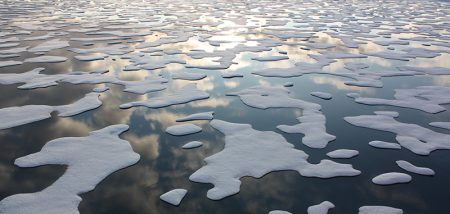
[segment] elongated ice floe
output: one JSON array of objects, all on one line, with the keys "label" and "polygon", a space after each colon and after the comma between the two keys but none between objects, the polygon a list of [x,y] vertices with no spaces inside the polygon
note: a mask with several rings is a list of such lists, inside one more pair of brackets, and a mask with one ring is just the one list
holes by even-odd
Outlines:
[{"label": "elongated ice floe", "polygon": [[34,47],[29,49],[28,51],[31,52],[45,52],[62,48],[69,47],[69,43],[66,41],[65,41],[58,39],[55,39],[47,41],[41,43]]},{"label": "elongated ice floe", "polygon": [[335,140],[336,137],[327,133],[325,124],[326,119],[320,110],[321,106],[318,104],[305,101],[289,97],[290,91],[284,87],[260,86],[255,86],[236,92],[226,94],[232,96],[239,96],[244,103],[249,106],[261,109],[274,108],[296,108],[303,109],[302,116],[296,119],[301,123],[292,126],[282,125],[277,126],[277,128],[286,133],[301,133],[305,135],[302,140],[304,144],[312,148],[324,148],[331,141]]},{"label": "elongated ice floe", "polygon": [[438,86],[422,86],[412,89],[396,89],[395,91],[394,100],[379,98],[370,98],[362,97],[356,93],[352,93],[348,95],[353,98],[357,101],[355,102],[370,105],[388,105],[416,109],[430,113],[436,113],[441,112],[447,110],[441,104],[450,104],[450,96],[447,95],[450,93],[450,87]]},{"label": "elongated ice floe", "polygon": [[432,122],[428,124],[431,126],[445,129],[449,129],[450,131],[450,122]]},{"label": "elongated ice floe", "polygon": [[268,213],[270,214],[293,214],[291,212],[280,210],[273,210]]},{"label": "elongated ice floe", "polygon": [[180,122],[196,120],[212,120],[214,116],[213,117],[214,113],[215,112],[212,111],[208,112],[204,112],[192,114],[181,118],[176,119],[176,122]]},{"label": "elongated ice floe", "polygon": [[356,156],[360,153],[359,152],[355,150],[343,149],[339,149],[328,153],[326,155],[331,158],[351,158]]},{"label": "elongated ice floe", "polygon": [[325,201],[319,204],[308,207],[307,212],[309,214],[327,214],[330,208],[331,209],[335,207],[335,205],[334,204],[328,201]]},{"label": "elongated ice floe", "polygon": [[422,175],[428,175],[430,176],[435,174],[435,173],[432,169],[424,167],[419,167],[412,164],[406,161],[402,160],[399,160],[395,162],[399,167],[409,172],[410,172]]},{"label": "elongated ice floe", "polygon": [[268,61],[277,61],[289,59],[289,57],[285,55],[281,55],[277,56],[261,56],[253,57],[250,59],[263,62]]},{"label": "elongated ice floe", "polygon": [[182,200],[185,196],[187,192],[187,190],[183,189],[174,189],[168,192],[167,192],[160,196],[160,199],[166,202],[175,206],[178,206],[181,202]]},{"label": "elongated ice floe", "polygon": [[193,73],[181,71],[177,71],[172,73],[172,79],[176,79],[189,80],[193,81],[194,80],[199,80],[204,78],[208,75],[200,73]]},{"label": "elongated ice floe", "polygon": [[385,206],[362,206],[364,207],[360,207],[359,210],[358,214],[403,214],[403,210],[401,209]]},{"label": "elongated ice floe", "polygon": [[67,60],[67,58],[66,57],[56,56],[39,56],[37,57],[29,58],[25,59],[25,62],[40,63],[50,63],[63,62]]},{"label": "elongated ice floe", "polygon": [[377,176],[372,179],[372,182],[379,185],[389,185],[403,183],[409,183],[412,179],[413,178],[409,175],[404,173],[394,172],[388,172],[390,173],[385,173]]},{"label": "elongated ice floe", "polygon": [[2,122],[0,125],[0,130],[22,125],[41,120],[46,119],[51,117],[51,112],[55,111],[59,112],[58,116],[66,117],[71,116],[85,112],[99,107],[102,103],[98,98],[100,94],[99,93],[91,92],[81,99],[71,104],[58,106],[38,105],[30,105],[15,107],[9,107],[0,109],[0,119]]},{"label": "elongated ice floe", "polygon": [[395,133],[397,142],[402,146],[416,154],[423,155],[429,155],[433,151],[439,149],[450,149],[450,135],[437,132],[423,127],[416,124],[411,124],[399,122],[389,115],[363,115],[359,116],[354,116],[344,117],[344,120],[356,126],[363,127]]},{"label": "elongated ice floe", "polygon": [[159,108],[174,105],[186,103],[197,100],[205,99],[209,98],[209,94],[196,88],[196,84],[189,84],[175,92],[171,94],[163,96],[151,98],[147,100],[142,101],[138,101],[127,103],[120,105],[120,108],[128,108],[138,106],[144,106],[150,108]]},{"label": "elongated ice floe", "polygon": [[311,92],[311,95],[322,99],[328,100],[332,98],[332,95],[328,93],[324,92]]},{"label": "elongated ice floe", "polygon": [[210,183],[215,186],[207,192],[207,197],[214,200],[218,200],[231,195],[238,193],[240,189],[240,177],[249,176],[259,178],[272,171],[289,170],[294,170],[299,172],[302,176],[311,177],[328,178],[340,176],[355,176],[360,174],[360,170],[355,170],[350,164],[341,164],[328,160],[323,160],[317,164],[311,164],[307,162],[308,155],[302,151],[295,149],[293,145],[287,142],[281,135],[271,131],[259,131],[254,129],[248,124],[243,124],[231,123],[215,119],[209,122],[214,128],[225,134],[225,147],[222,151],[211,156],[205,159],[206,165],[199,169],[188,178],[192,181],[203,183]]},{"label": "elongated ice floe", "polygon": [[401,149],[401,146],[399,144],[395,143],[386,142],[382,141],[373,141],[369,142],[369,145],[375,147],[375,148],[388,149]]},{"label": "elongated ice floe", "polygon": [[20,167],[35,167],[45,165],[67,165],[67,169],[63,175],[51,185],[39,192],[33,193],[23,193],[10,196],[0,201],[0,212],[12,214],[33,213],[46,213],[50,214],[71,213],[79,213],[78,206],[82,199],[80,195],[94,189],[96,185],[109,175],[114,172],[134,164],[140,159],[139,154],[135,153],[128,142],[119,138],[118,135],[129,129],[127,125],[120,124],[106,127],[102,129],[90,132],[89,136],[85,137],[68,137],[56,139],[48,142],[39,152],[16,159],[15,164]]},{"label": "elongated ice floe", "polygon": [[23,63],[22,61],[8,60],[6,61],[0,61],[0,68],[2,67],[6,67],[11,66],[24,64]]},{"label": "elongated ice floe", "polygon": [[117,77],[97,72],[74,72],[66,74],[58,74],[52,75],[40,74],[45,68],[37,68],[30,71],[22,73],[4,73],[0,74],[0,84],[9,85],[11,84],[24,83],[17,88],[22,89],[30,89],[41,88],[58,85],[61,82],[76,84],[93,84],[108,83],[121,85],[125,86],[124,91],[132,93],[143,94],[150,92],[162,90],[166,88],[167,79],[159,76],[147,76],[144,80],[138,81],[127,81],[118,79]]},{"label": "elongated ice floe", "polygon": [[199,147],[203,145],[203,143],[198,141],[193,141],[189,142],[183,145],[182,148],[185,149],[190,149]]},{"label": "elongated ice floe", "polygon": [[170,134],[176,136],[187,135],[199,132],[202,130],[201,127],[198,126],[193,124],[179,124],[181,125],[176,125],[168,127],[165,131]]}]

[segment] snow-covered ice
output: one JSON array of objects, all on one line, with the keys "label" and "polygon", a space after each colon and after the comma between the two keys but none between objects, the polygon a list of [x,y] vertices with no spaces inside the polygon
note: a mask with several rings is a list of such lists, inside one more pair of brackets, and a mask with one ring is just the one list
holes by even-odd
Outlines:
[{"label": "snow-covered ice", "polygon": [[413,178],[409,175],[404,173],[394,172],[390,172],[388,173],[380,174],[372,179],[372,182],[379,185],[389,185],[403,183],[409,183],[412,179]]},{"label": "snow-covered ice", "polygon": [[165,131],[170,134],[177,136],[193,134],[194,133],[201,132],[202,128],[196,125],[192,124],[186,124],[175,125],[168,127]]},{"label": "snow-covered ice", "polygon": [[183,189],[174,189],[168,192],[167,192],[160,196],[160,199],[175,206],[178,206],[187,193],[187,190]]}]

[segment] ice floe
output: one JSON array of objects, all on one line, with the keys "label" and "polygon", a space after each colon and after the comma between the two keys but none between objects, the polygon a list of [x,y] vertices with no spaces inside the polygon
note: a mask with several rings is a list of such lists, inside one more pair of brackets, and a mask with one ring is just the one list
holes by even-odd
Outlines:
[{"label": "ice floe", "polygon": [[183,145],[182,148],[185,149],[190,149],[199,147],[203,145],[203,143],[198,141],[193,141],[189,142]]},{"label": "ice floe", "polygon": [[328,160],[323,160],[317,164],[311,164],[307,162],[308,155],[302,151],[295,149],[293,145],[289,143],[280,135],[271,131],[260,131],[253,129],[249,124],[243,124],[231,123],[215,119],[210,122],[213,127],[221,132],[225,135],[225,149],[205,159],[206,165],[195,172],[188,178],[192,181],[203,183],[210,183],[215,186],[207,192],[207,197],[214,200],[218,200],[231,195],[238,193],[240,188],[240,177],[249,176],[259,178],[272,171],[289,170],[294,170],[299,172],[302,176],[311,177],[328,178],[340,176],[355,176],[360,174],[360,171],[356,170],[349,164],[341,164]]},{"label": "ice floe", "polygon": [[351,158],[356,156],[360,153],[359,152],[355,150],[343,149],[339,149],[328,153],[326,155],[331,158]]},{"label": "ice floe", "polygon": [[322,99],[328,100],[332,98],[332,95],[328,93],[324,92],[311,92],[311,95]]},{"label": "ice floe", "polygon": [[212,120],[214,116],[214,112],[212,111],[208,112],[204,112],[192,114],[181,118],[176,119],[176,122],[180,122],[196,120]]},{"label": "ice floe", "polygon": [[375,148],[388,149],[401,149],[401,146],[399,144],[395,143],[386,142],[382,141],[373,141],[369,142],[369,145],[375,147]]},{"label": "ice floe", "polygon": [[107,127],[102,129],[90,132],[89,136],[85,137],[68,137],[56,139],[48,142],[39,152],[16,159],[15,164],[20,167],[35,167],[45,165],[67,165],[67,169],[63,175],[51,185],[39,192],[33,193],[23,193],[10,196],[0,201],[0,212],[13,214],[28,213],[49,213],[53,214],[62,213],[79,213],[78,206],[82,199],[80,195],[94,189],[96,185],[113,172],[127,167],[136,163],[140,158],[139,154],[135,153],[128,142],[119,138],[118,135],[129,129],[127,125],[120,124]]},{"label": "ice floe", "polygon": [[170,134],[176,136],[187,135],[195,133],[201,132],[202,128],[198,126],[193,124],[179,124],[181,125],[176,125],[168,127],[165,131]]},{"label": "ice floe", "polygon": [[401,209],[385,206],[362,206],[364,207],[360,207],[359,210],[358,214],[403,214],[403,210]]},{"label": "ice floe", "polygon": [[138,101],[127,103],[120,105],[120,108],[128,108],[136,106],[145,106],[151,108],[159,108],[174,105],[186,103],[197,100],[205,99],[209,98],[209,94],[198,89],[197,89],[195,84],[189,84],[173,93],[168,95],[157,97],[152,98],[144,101]]},{"label": "ice floe", "polygon": [[178,206],[181,202],[182,200],[185,196],[187,192],[187,190],[183,189],[175,189],[168,192],[167,192],[160,196],[160,199],[166,202],[175,206]]},{"label": "ice floe", "polygon": [[25,59],[25,62],[34,63],[52,63],[63,62],[67,60],[67,58],[66,57],[58,56],[39,56],[37,57],[29,58]]},{"label": "ice floe", "polygon": [[389,185],[403,183],[409,183],[412,179],[413,178],[409,175],[404,173],[392,172],[388,172],[390,173],[385,173],[377,176],[372,179],[372,182],[379,185]]},{"label": "ice floe", "polygon": [[324,201],[319,204],[308,207],[307,212],[309,214],[327,214],[330,208],[331,209],[335,207],[335,205],[334,204],[328,201]]},{"label": "ice floe", "polygon": [[424,167],[419,167],[414,165],[409,162],[403,160],[399,160],[395,162],[399,167],[409,172],[410,172],[422,175],[428,175],[430,176],[435,174],[435,173],[432,169]]}]

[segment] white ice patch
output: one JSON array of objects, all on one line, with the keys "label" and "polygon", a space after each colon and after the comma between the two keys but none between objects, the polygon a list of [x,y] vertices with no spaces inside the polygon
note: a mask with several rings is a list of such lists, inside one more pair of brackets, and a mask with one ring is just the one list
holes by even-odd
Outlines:
[{"label": "white ice patch", "polygon": [[250,59],[263,62],[270,61],[277,61],[289,59],[289,57],[285,55],[281,55],[277,56],[276,55],[273,55],[269,56],[263,56],[253,57]]},{"label": "white ice patch", "polygon": [[231,195],[238,193],[240,189],[240,177],[249,176],[259,178],[272,171],[289,170],[294,170],[299,172],[302,176],[311,177],[328,178],[340,176],[355,176],[360,174],[360,171],[356,170],[349,164],[341,164],[328,160],[323,160],[317,164],[311,164],[307,162],[308,155],[302,151],[295,149],[293,145],[287,142],[281,135],[271,131],[259,131],[254,129],[248,124],[241,124],[231,123],[215,119],[210,124],[216,129],[225,134],[225,146],[223,150],[205,159],[206,165],[199,169],[188,178],[192,181],[203,183],[210,183],[215,186],[207,192],[207,197],[214,200],[218,200]]},{"label": "white ice patch", "polygon": [[187,192],[187,190],[183,189],[175,189],[168,192],[167,192],[160,196],[160,199],[166,202],[175,206],[178,206],[181,202],[182,200],[185,196]]},{"label": "white ice patch", "polygon": [[432,169],[424,167],[419,167],[412,164],[406,161],[402,160],[399,160],[395,162],[399,167],[409,172],[410,172],[422,175],[426,175],[431,176],[435,174],[435,173]]},{"label": "white ice patch", "polygon": [[9,66],[20,65],[24,63],[20,61],[8,60],[6,61],[0,61],[0,68],[3,67],[7,67]]},{"label": "white ice patch", "polygon": [[106,57],[108,56],[105,54],[94,54],[92,55],[77,55],[73,57],[76,59],[82,61],[87,61],[102,60]]},{"label": "white ice patch", "polygon": [[362,206],[364,207],[360,207],[359,210],[358,214],[403,214],[403,210],[396,208],[384,206]]},{"label": "white ice patch", "polygon": [[70,46],[68,42],[66,41],[62,41],[58,39],[54,39],[52,40],[46,41],[28,50],[30,52],[45,52],[49,51],[63,48],[68,47]]},{"label": "white ice patch", "polygon": [[375,148],[388,149],[401,149],[401,146],[399,144],[395,143],[386,142],[382,141],[373,141],[369,142],[369,145],[375,147]]},{"label": "white ice patch", "polygon": [[416,124],[409,124],[396,121],[392,116],[384,115],[362,115],[358,116],[344,117],[344,120],[356,126],[391,132],[397,134],[396,139],[400,145],[419,155],[429,155],[433,151],[439,149],[450,149],[450,135],[437,132],[423,127]]},{"label": "white ice patch", "polygon": [[176,125],[168,127],[165,131],[170,134],[173,135],[178,136],[187,135],[195,133],[201,132],[202,128],[198,126],[193,124],[179,124],[181,125]]},{"label": "white ice patch", "polygon": [[0,201],[0,212],[11,214],[36,213],[61,214],[62,213],[79,213],[78,206],[82,199],[79,195],[90,191],[94,189],[96,185],[109,175],[114,172],[134,164],[140,159],[139,154],[135,153],[128,142],[119,138],[118,135],[129,129],[128,125],[114,125],[95,131],[90,132],[90,135],[86,137],[69,137],[61,138],[50,141],[39,152],[16,159],[15,164],[20,167],[35,167],[45,165],[68,165],[64,174],[50,186],[39,192],[33,193],[23,193],[10,196]]},{"label": "white ice patch", "polygon": [[447,95],[450,93],[450,87],[438,86],[422,86],[414,89],[396,89],[395,91],[394,100],[379,98],[368,98],[359,96],[359,94],[353,93],[351,95],[357,103],[360,103],[370,105],[388,105],[421,110],[430,113],[436,113],[441,112],[447,110],[441,104],[450,104],[450,96]]},{"label": "white ice patch", "polygon": [[311,95],[322,99],[328,100],[332,98],[332,95],[328,93],[324,92],[311,92]]},{"label": "white ice patch", "polygon": [[325,124],[326,119],[320,110],[321,106],[318,104],[305,101],[298,99],[292,98],[288,96],[290,92],[289,90],[283,87],[259,86],[254,86],[237,92],[229,93],[226,95],[235,96],[239,96],[244,103],[249,106],[261,109],[274,108],[296,108],[303,109],[303,115],[296,119],[301,123],[293,126],[283,125],[276,126],[277,128],[286,133],[301,133],[305,135],[302,140],[304,144],[312,148],[324,148],[329,142],[334,140],[336,137],[327,133]]},{"label": "white ice patch", "polygon": [[66,57],[56,56],[39,56],[37,57],[29,58],[25,59],[25,62],[36,63],[52,63],[63,62],[67,60],[67,58]]},{"label": "white ice patch", "polygon": [[403,183],[409,183],[412,179],[413,178],[409,175],[404,173],[392,172],[388,172],[390,173],[385,173],[377,176],[372,179],[372,182],[379,185],[389,185]]},{"label": "white ice patch", "polygon": [[199,147],[203,145],[203,143],[198,141],[193,141],[189,142],[183,145],[182,148],[185,149],[190,149]]},{"label": "white ice patch", "polygon": [[71,104],[58,106],[38,105],[29,105],[17,107],[9,107],[0,109],[0,119],[2,122],[0,125],[0,130],[22,125],[41,120],[46,119],[51,117],[51,112],[55,111],[59,112],[58,116],[66,117],[71,116],[85,112],[99,107],[102,103],[98,98],[100,94],[93,92],[88,94],[83,98]]},{"label": "white ice patch", "polygon": [[176,71],[178,72],[173,72],[171,76],[172,76],[172,79],[176,79],[189,80],[193,81],[195,80],[199,80],[204,78],[208,75],[200,73],[193,73],[181,71]]},{"label": "white ice patch", "polygon": [[215,112],[212,111],[208,112],[204,112],[192,114],[181,118],[176,119],[176,122],[180,122],[196,120],[212,120],[214,116],[213,117],[214,113]]},{"label": "white ice patch", "polygon": [[285,211],[279,210],[272,210],[274,211],[270,211],[269,214],[291,214],[293,213]]},{"label": "white ice patch", "polygon": [[360,153],[359,152],[355,150],[344,149],[340,149],[327,153],[326,155],[331,158],[351,158],[356,156]]},{"label": "white ice patch", "polygon": [[197,100],[205,99],[209,98],[209,94],[197,89],[195,84],[189,84],[173,93],[168,95],[157,97],[152,98],[148,100],[142,101],[138,101],[127,103],[120,105],[120,108],[128,108],[136,106],[145,106],[149,108],[159,108],[174,105],[186,103]]},{"label": "white ice patch", "polygon": [[331,209],[335,207],[336,206],[332,203],[328,201],[325,201],[319,204],[308,207],[307,212],[309,214],[327,214],[329,209]]}]

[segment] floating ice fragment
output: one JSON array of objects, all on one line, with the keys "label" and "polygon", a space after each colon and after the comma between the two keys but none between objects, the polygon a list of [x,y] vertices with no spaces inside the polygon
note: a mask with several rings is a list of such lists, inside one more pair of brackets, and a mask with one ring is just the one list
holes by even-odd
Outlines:
[{"label": "floating ice fragment", "polygon": [[189,142],[183,145],[182,148],[185,149],[190,149],[199,147],[203,145],[203,143],[198,141],[193,141]]},{"label": "floating ice fragment", "polygon": [[253,57],[250,59],[263,62],[268,61],[277,61],[289,59],[289,57],[285,55],[282,55],[278,56],[263,56]]},{"label": "floating ice fragment", "polygon": [[28,50],[30,52],[45,52],[62,48],[67,47],[69,47],[69,43],[67,41],[63,41],[58,39],[54,39],[52,40],[46,41]]},{"label": "floating ice fragment", "polygon": [[362,206],[364,207],[360,207],[359,210],[358,214],[403,214],[403,210],[396,208],[384,206]]},{"label": "floating ice fragment", "polygon": [[3,67],[18,65],[20,65],[24,62],[18,61],[14,61],[8,60],[10,61],[0,61],[0,68]]},{"label": "floating ice fragment", "polygon": [[195,120],[212,120],[214,112],[212,111],[208,112],[204,112],[192,114],[185,117],[180,118],[176,119],[176,122],[181,122]]},{"label": "floating ice fragment", "polygon": [[355,150],[343,149],[339,149],[328,153],[326,155],[331,158],[351,158],[356,156],[360,153],[359,152]]},{"label": "floating ice fragment", "polygon": [[207,192],[207,197],[214,200],[218,200],[231,195],[238,193],[240,188],[240,177],[249,176],[259,178],[272,171],[289,170],[294,170],[307,177],[329,178],[339,176],[356,176],[361,172],[352,168],[350,164],[341,164],[328,160],[323,160],[318,164],[311,164],[307,162],[308,155],[302,151],[295,149],[293,145],[287,142],[281,135],[271,131],[259,131],[254,129],[248,124],[243,124],[231,123],[215,119],[209,122],[214,128],[225,134],[225,146],[223,150],[205,159],[206,165],[199,169],[188,178],[192,181],[203,183],[210,183],[215,186]]},{"label": "floating ice fragment", "polygon": [[294,86],[294,83],[292,82],[287,82],[282,85],[285,87],[290,87]]},{"label": "floating ice fragment", "polygon": [[399,122],[395,120],[392,116],[386,115],[363,115],[359,116],[344,117],[344,120],[356,126],[391,132],[397,134],[396,139],[400,145],[419,155],[427,155],[431,152],[438,149],[450,149],[450,135],[436,132],[418,125]]},{"label": "floating ice fragment", "polygon": [[2,122],[0,125],[0,130],[9,128],[33,122],[42,120],[51,117],[50,113],[54,111],[58,111],[60,116],[66,117],[75,115],[90,110],[94,109],[100,106],[102,103],[98,98],[100,94],[93,92],[88,94],[83,98],[79,100],[74,103],[67,105],[58,106],[38,105],[29,105],[17,107],[9,107],[0,109],[0,119]]},{"label": "floating ice fragment", "polygon": [[41,56],[37,57],[29,58],[25,59],[25,62],[38,63],[52,63],[63,62],[67,60],[67,58],[66,57],[56,56]]},{"label": "floating ice fragment", "polygon": [[270,211],[269,214],[293,214],[291,213],[286,211],[278,210],[272,210],[274,211]]},{"label": "floating ice fragment", "polygon": [[151,98],[148,100],[142,101],[138,101],[127,103],[120,105],[120,108],[128,108],[136,106],[145,106],[151,108],[159,108],[168,106],[173,105],[186,103],[197,100],[205,99],[209,98],[209,94],[205,92],[201,91],[197,89],[195,84],[188,84],[175,93],[163,96]]},{"label": "floating ice fragment", "polygon": [[435,173],[432,169],[424,167],[418,167],[406,161],[402,160],[400,160],[396,161],[396,163],[399,167],[409,172],[410,172],[422,175],[426,175],[431,176],[435,174]]},{"label": "floating ice fragment", "polygon": [[76,59],[82,61],[87,61],[102,60],[108,55],[104,54],[95,54],[93,55],[78,55],[73,57]]},{"label": "floating ice fragment", "polygon": [[392,143],[381,141],[372,141],[368,143],[370,144],[369,145],[377,148],[386,149],[401,149],[401,146],[400,145],[396,143]]},{"label": "floating ice fragment", "polygon": [[187,135],[200,132],[202,131],[201,127],[198,126],[193,124],[181,124],[179,125],[175,125],[168,127],[165,131],[170,134],[173,135],[178,136]]},{"label": "floating ice fragment", "polygon": [[308,207],[307,211],[308,213],[309,214],[327,214],[329,209],[331,209],[335,207],[336,206],[332,203],[328,201],[324,201],[319,204]]},{"label": "floating ice fragment", "polygon": [[109,175],[114,172],[134,164],[140,159],[139,154],[135,153],[128,142],[119,138],[118,135],[129,129],[127,125],[120,124],[107,127],[102,129],[90,132],[89,136],[85,137],[68,137],[56,139],[45,144],[41,151],[27,156],[16,159],[15,164],[20,167],[35,167],[45,165],[67,165],[67,169],[63,175],[51,185],[40,192],[19,194],[10,196],[0,201],[0,212],[12,214],[33,213],[46,213],[50,214],[71,213],[79,213],[78,206],[81,201],[80,195],[94,189],[96,185]]},{"label": "floating ice fragment", "polygon": [[409,175],[404,173],[392,172],[388,172],[390,173],[385,173],[377,176],[372,179],[372,182],[379,185],[389,185],[403,183],[409,183],[412,179],[413,178]]},{"label": "floating ice fragment", "polygon": [[175,206],[178,206],[181,202],[182,200],[185,196],[187,192],[187,190],[183,189],[175,189],[168,192],[167,192],[160,196],[160,199]]},{"label": "floating ice fragment", "polygon": [[311,95],[322,99],[328,100],[332,98],[332,95],[328,93],[324,92],[311,92]]},{"label": "floating ice fragment", "polygon": [[208,75],[205,74],[199,73],[193,73],[181,71],[177,71],[172,73],[172,79],[176,79],[191,80],[199,80],[204,78]]}]

